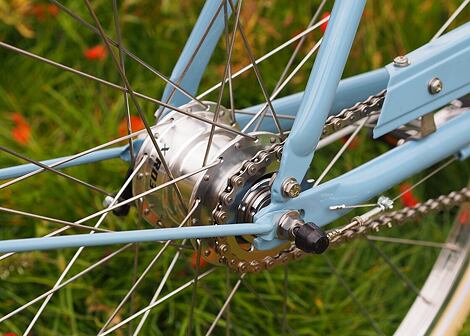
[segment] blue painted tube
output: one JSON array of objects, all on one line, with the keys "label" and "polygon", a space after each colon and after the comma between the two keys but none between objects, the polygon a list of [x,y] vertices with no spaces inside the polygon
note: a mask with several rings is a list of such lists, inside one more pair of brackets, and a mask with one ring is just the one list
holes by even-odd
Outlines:
[{"label": "blue painted tube", "polygon": [[[353,106],[357,102],[365,100],[370,96],[379,92],[386,88],[389,78],[388,72],[384,67],[376,70],[371,71],[341,80],[338,86],[332,107],[329,112],[329,115],[335,115],[343,109]],[[273,100],[272,103],[274,108],[278,114],[296,116],[303,98],[304,92],[299,92],[294,94]],[[277,132],[275,125],[271,117],[266,117],[261,126],[261,130],[272,132]],[[242,128],[248,123],[252,116],[241,114],[237,114],[237,120]],[[282,129],[291,129],[294,120],[280,119]],[[259,111],[265,104],[261,104],[243,109],[243,111],[255,113]]]},{"label": "blue painted tube", "polygon": [[410,141],[336,178],[303,192],[296,198],[281,204],[271,204],[262,211],[267,213],[279,210],[296,209],[305,209],[305,221],[311,221],[320,226],[325,225],[346,214],[349,210],[329,210],[330,206],[343,204],[350,205],[361,204],[376,196],[407,178],[454,154],[470,145],[470,113],[464,113],[448,122],[433,133],[417,141]]},{"label": "blue painted tube", "polygon": [[[219,40],[225,26],[224,19],[224,10],[222,9],[219,13],[215,21],[201,46],[198,50],[191,64],[187,70],[180,85],[182,87],[192,94],[196,94],[200,81],[210,59],[215,47]],[[176,64],[170,77],[172,81],[177,82],[191,58],[211,21],[223,1],[217,0],[207,0],[205,4]],[[180,92],[176,90],[173,96],[169,103],[174,106],[180,106],[188,102],[189,98]],[[162,100],[166,101],[171,91],[173,91],[173,86],[168,84],[165,89]],[[230,7],[228,7],[228,14],[231,14]]]},{"label": "blue painted tube", "polygon": [[325,36],[313,68],[294,124],[285,145],[279,171],[272,188],[272,203],[285,202],[281,189],[282,182],[292,176],[301,182],[313,158],[314,151],[322,133],[323,126],[332,107],[338,85],[340,81],[344,68],[365,4],[365,0],[336,0],[334,6]]},{"label": "blue painted tube", "polygon": [[[119,147],[102,150],[90,153],[78,158],[72,160],[61,165],[54,167],[57,169],[66,168],[110,159],[115,158],[119,158],[121,154],[128,146],[122,146],[124,147]],[[29,173],[41,168],[36,165],[32,164],[25,164],[22,165],[5,168],[0,169],[0,180],[7,179],[15,178]],[[49,166],[57,162],[62,161],[70,157],[63,157],[42,161],[40,162]]]},{"label": "blue painted tube", "polygon": [[105,233],[70,235],[64,236],[19,239],[0,241],[0,253],[37,251],[87,246],[102,246],[106,245],[161,241],[182,239],[205,238],[228,236],[234,236],[266,233],[271,229],[271,225],[267,224],[259,224],[248,223],[244,224],[237,224],[215,225],[199,226],[175,228],[151,229]]}]

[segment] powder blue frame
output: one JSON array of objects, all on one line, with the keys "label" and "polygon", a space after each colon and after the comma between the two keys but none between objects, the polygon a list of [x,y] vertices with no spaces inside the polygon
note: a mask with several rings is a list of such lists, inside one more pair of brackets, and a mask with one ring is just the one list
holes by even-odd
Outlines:
[{"label": "powder blue frame", "polygon": [[[447,123],[432,134],[418,141],[411,141],[388,152],[340,176],[318,186],[304,191],[296,199],[285,199],[281,192],[281,182],[290,177],[302,181],[312,161],[326,118],[337,111],[384,89],[388,91],[377,129],[373,130],[375,137],[408,121],[430,112],[452,100],[470,92],[470,68],[467,63],[470,58],[470,24],[464,25],[407,55],[412,63],[408,67],[398,68],[391,64],[381,69],[340,81],[344,68],[365,4],[366,0],[336,0],[324,39],[304,92],[276,100],[273,105],[279,113],[296,116],[294,123],[284,120],[283,127],[292,127],[291,133],[286,142],[279,171],[272,188],[272,203],[255,216],[255,223],[202,226],[195,228],[182,228],[72,235],[65,237],[36,238],[0,241],[0,252],[10,252],[51,249],[82,246],[93,246],[148,241],[250,234],[257,235],[255,246],[260,249],[270,248],[280,243],[276,236],[276,222],[282,214],[291,209],[304,210],[304,219],[323,226],[344,215],[349,210],[331,211],[328,206],[340,204],[359,204],[371,199],[408,177],[451,155],[457,155],[464,160],[470,154],[470,112],[465,113]],[[218,18],[204,43],[204,52],[195,58],[182,83],[185,89],[195,95],[203,72],[223,30],[223,21]],[[172,75],[172,79],[176,80],[216,10],[221,2],[209,0],[205,5]],[[81,160],[78,164],[121,156],[124,148],[97,152],[87,160]],[[24,174],[31,165],[0,169],[0,179]],[[435,96],[428,92],[428,81],[436,76],[443,80],[443,90]],[[171,102],[177,105],[184,104],[188,99],[178,93]],[[273,130],[273,123],[267,118],[262,126],[266,130]],[[239,120],[242,125],[246,123],[249,117],[242,114]],[[245,110],[257,111],[257,106]]]}]

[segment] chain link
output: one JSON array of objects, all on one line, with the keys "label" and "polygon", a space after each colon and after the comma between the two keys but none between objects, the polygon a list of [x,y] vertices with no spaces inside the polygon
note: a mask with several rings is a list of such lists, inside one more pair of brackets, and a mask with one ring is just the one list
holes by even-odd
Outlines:
[{"label": "chain link", "polygon": [[[347,225],[327,231],[331,246],[335,247],[356,238],[361,237],[371,231],[377,232],[384,227],[390,227],[408,222],[433,213],[454,207],[470,199],[470,188],[464,188],[459,191],[454,191],[446,195],[442,195],[435,199],[430,199],[413,207],[406,207],[396,211],[381,213],[376,217],[364,222],[355,220]],[[225,223],[228,218],[228,207],[233,201],[237,192],[243,187],[248,177],[254,175],[274,159],[281,159],[283,144],[273,144],[269,149],[260,151],[250,160],[243,162],[240,170],[228,180],[227,187],[219,194],[219,202],[213,212],[213,218],[216,223]],[[217,245],[216,249],[220,256],[220,261],[233,270],[241,273],[256,272],[274,267],[302,257],[309,255],[293,245],[274,256],[267,256],[260,260],[249,261],[241,260],[231,252],[227,242],[227,238],[221,237],[216,240]],[[343,110],[338,114],[328,118],[322,132],[323,136],[327,136],[372,114],[380,111],[384,101],[386,91],[384,90],[370,97],[364,101],[356,104],[352,107]]]}]

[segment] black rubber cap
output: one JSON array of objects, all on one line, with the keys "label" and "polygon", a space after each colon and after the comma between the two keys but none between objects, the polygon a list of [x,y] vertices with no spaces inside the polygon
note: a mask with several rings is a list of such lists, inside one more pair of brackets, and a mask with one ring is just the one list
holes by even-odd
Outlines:
[{"label": "black rubber cap", "polygon": [[[127,216],[130,210],[131,204],[129,203],[121,206],[113,210],[114,215],[121,217]],[[129,183],[126,187],[118,201],[119,202],[121,202],[131,198],[133,196],[132,187],[132,183]],[[126,174],[125,181],[130,177],[134,169],[130,168],[129,168]],[[116,197],[116,194],[112,195]]]},{"label": "black rubber cap", "polygon": [[329,244],[329,240],[325,233],[317,226],[312,223],[306,223],[301,226],[294,232],[295,236],[295,243],[296,247],[307,253],[313,253],[320,254],[324,252],[328,248]]}]

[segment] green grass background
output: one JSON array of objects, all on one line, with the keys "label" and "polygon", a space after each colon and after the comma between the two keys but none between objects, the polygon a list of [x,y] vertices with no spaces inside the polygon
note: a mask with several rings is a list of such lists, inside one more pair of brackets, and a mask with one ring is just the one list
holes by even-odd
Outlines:
[{"label": "green grass background", "polygon": [[[39,160],[71,154],[118,137],[118,126],[124,115],[122,94],[0,48],[0,144]],[[397,55],[407,53],[428,41],[461,1],[404,0],[384,1],[370,0],[367,6],[343,77],[384,66]],[[119,84],[119,77],[109,57],[103,61],[89,61],[83,55],[84,50],[100,43],[99,37],[80,26],[64,14],[39,16],[31,10],[48,3],[23,0],[0,0],[0,40]],[[316,256],[289,265],[288,322],[297,335],[370,335],[375,333],[321,257]],[[33,335],[90,335],[96,332],[132,283],[134,252],[130,250],[56,294],[36,325]],[[165,74],[169,74],[197,17],[202,1],[171,1],[127,0],[119,1],[124,43],[134,53]],[[414,299],[413,295],[366,242],[359,241],[327,253],[357,296],[387,335],[391,334]],[[46,172],[0,192],[0,205],[70,220],[75,220],[101,208],[102,196]],[[257,293],[242,285],[231,306],[231,333],[235,335],[281,334],[284,271],[283,267],[249,276],[245,280]],[[19,254],[0,263],[0,315],[4,314],[51,288],[74,251],[64,250],[55,252]],[[258,57],[302,30],[307,24],[320,1],[245,0],[241,17],[249,40]],[[194,334],[203,335],[223,303],[227,292],[225,270],[221,268],[200,283],[195,317]],[[141,334],[185,335],[191,292],[186,293],[153,310]],[[436,250],[377,243],[417,285],[422,284],[437,254]],[[128,167],[120,159],[66,170],[69,174],[113,191],[118,189]],[[462,187],[468,179],[469,163],[457,163],[415,191],[418,198],[425,199]],[[406,227],[390,229],[386,234],[439,241],[447,234],[453,213],[445,213]],[[51,224],[1,213],[0,239],[45,235],[57,227]],[[330,178],[349,170],[387,150],[385,144],[373,143],[364,132],[356,149],[347,153],[330,174]],[[163,82],[135,63],[127,61],[126,70],[134,90],[159,98],[164,88]],[[145,307],[175,252],[172,248],[150,273],[134,297],[134,309]],[[236,107],[244,107],[259,103],[263,98],[252,73],[234,81]],[[293,48],[288,48],[260,66],[268,88],[272,90]],[[190,252],[184,252],[165,288],[164,293],[189,280],[193,273]],[[208,88],[222,78],[225,47],[221,44],[217,48],[200,87]],[[20,112],[31,126],[31,138],[27,146],[16,143],[10,135],[14,125],[9,115]],[[0,333],[24,331],[39,305],[35,305],[0,325]],[[87,248],[72,270],[72,275],[113,251],[115,247]],[[150,226],[139,222],[133,210],[127,218],[108,217],[104,227],[119,230]],[[98,0],[92,2],[108,34],[114,36],[111,1]],[[338,143],[318,153],[309,174],[313,177],[318,175],[342,144]],[[141,244],[139,251],[139,274],[157,251],[159,244]],[[282,93],[287,94],[303,89],[311,67],[311,61]],[[234,48],[233,65],[236,70],[249,62],[240,39]],[[91,22],[82,1],[66,1],[66,5]],[[24,163],[3,152],[0,157],[0,167]],[[316,32],[309,37],[297,62],[322,34]],[[145,114],[151,119],[156,106],[142,101]],[[215,334],[225,336],[226,321],[223,317]],[[470,14],[468,8],[456,21],[455,26],[467,21]],[[115,320],[124,319],[130,312],[127,306]],[[470,324],[461,331],[463,335],[470,334]],[[233,284],[238,276],[229,273],[229,280]],[[398,190],[392,189],[387,195],[395,195]]]}]

